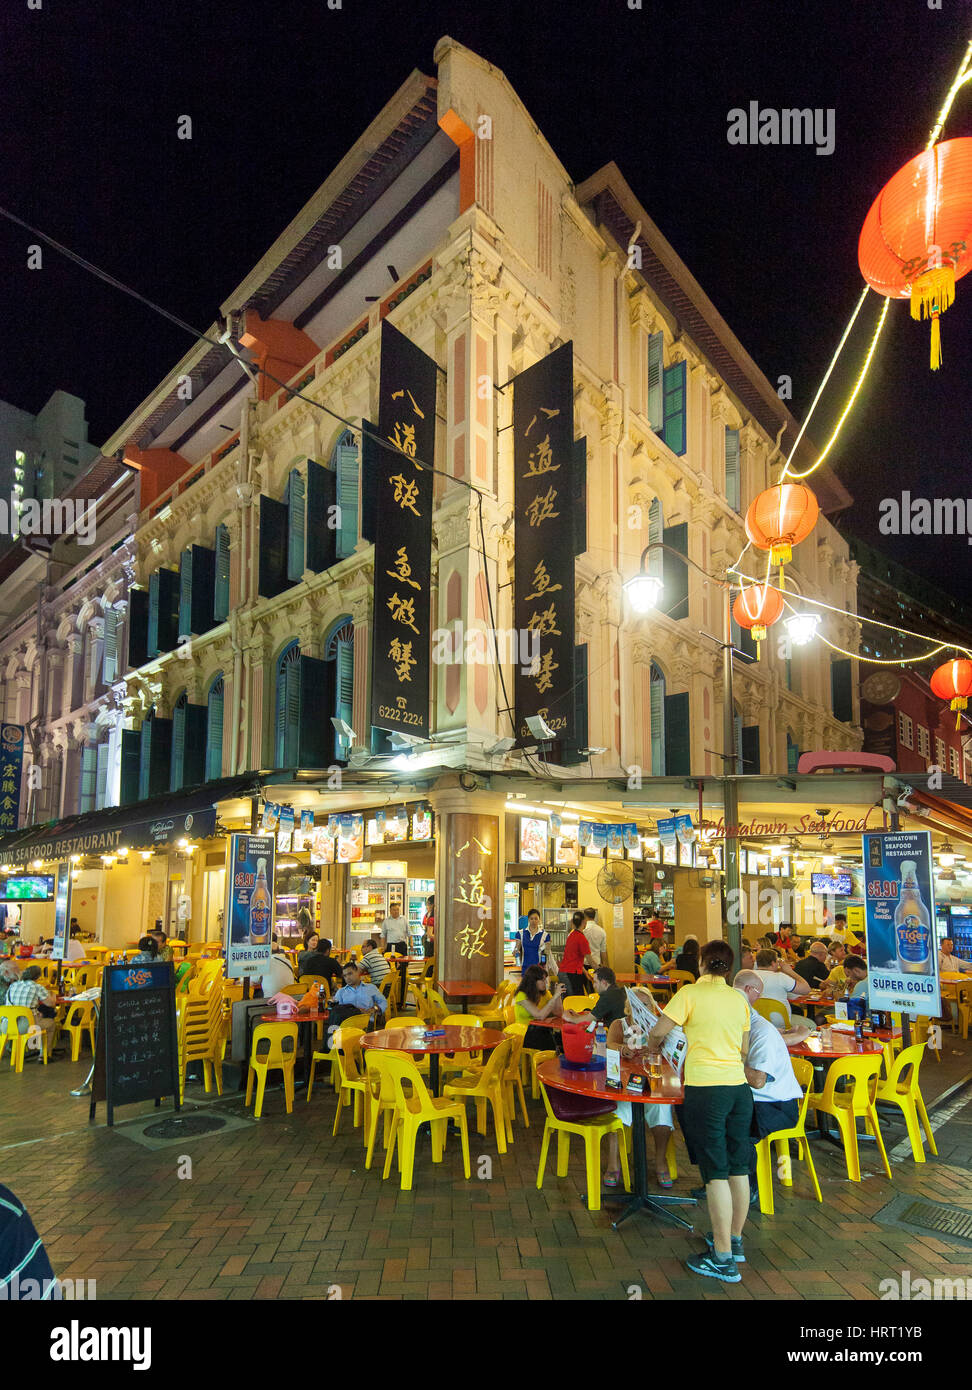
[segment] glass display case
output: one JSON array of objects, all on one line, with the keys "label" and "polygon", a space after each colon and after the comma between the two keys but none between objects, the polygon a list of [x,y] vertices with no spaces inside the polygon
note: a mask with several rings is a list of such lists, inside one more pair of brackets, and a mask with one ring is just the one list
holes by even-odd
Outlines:
[{"label": "glass display case", "polygon": [[412,878],[407,881],[408,893],[408,907],[407,914],[409,926],[410,946],[410,955],[420,955],[424,954],[424,932],[422,922],[426,909],[426,899],[435,892],[435,879]]}]

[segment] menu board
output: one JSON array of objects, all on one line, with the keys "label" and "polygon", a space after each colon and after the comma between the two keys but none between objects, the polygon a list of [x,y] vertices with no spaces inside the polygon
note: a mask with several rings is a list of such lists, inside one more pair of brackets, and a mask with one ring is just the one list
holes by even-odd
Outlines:
[{"label": "menu board", "polygon": [[113,1125],[114,1106],[153,1098],[158,1106],[163,1097],[171,1097],[175,1110],[179,1110],[179,1086],[174,974],[172,963],[110,965],[104,969],[89,1117],[94,1118],[98,1101],[106,1101],[108,1125]]}]

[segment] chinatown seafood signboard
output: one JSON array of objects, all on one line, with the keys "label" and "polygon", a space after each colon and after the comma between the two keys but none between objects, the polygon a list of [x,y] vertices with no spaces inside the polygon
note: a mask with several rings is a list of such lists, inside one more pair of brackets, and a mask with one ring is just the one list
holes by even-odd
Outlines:
[{"label": "chinatown seafood signboard", "polygon": [[935,908],[931,872],[931,835],[926,831],[863,834],[862,838],[864,871],[867,956],[867,992],[869,1008],[935,1017],[941,1012]]},{"label": "chinatown seafood signboard", "polygon": [[535,658],[528,664],[517,664],[514,675],[515,732],[521,741],[530,739],[526,718],[541,716],[559,741],[570,741],[574,735],[575,628],[574,531],[573,349],[570,341],[516,377],[513,386],[515,564],[514,571],[514,621],[517,632],[537,644]]},{"label": "chinatown seafood signboard", "polygon": [[382,323],[378,425],[381,445],[364,432],[362,455],[364,466],[374,470],[377,497],[374,572],[371,719],[373,727],[426,739],[429,733],[431,622],[431,555],[437,364],[386,321]]},{"label": "chinatown seafood signboard", "polygon": [[232,834],[229,839],[227,873],[227,905],[224,917],[224,951],[227,979],[262,975],[269,966],[272,948],[274,864],[276,840],[274,835]]},{"label": "chinatown seafood signboard", "polygon": [[445,909],[439,929],[440,971],[443,978],[495,983],[501,921],[498,858],[499,821],[497,816],[464,813],[449,815],[442,851]]}]

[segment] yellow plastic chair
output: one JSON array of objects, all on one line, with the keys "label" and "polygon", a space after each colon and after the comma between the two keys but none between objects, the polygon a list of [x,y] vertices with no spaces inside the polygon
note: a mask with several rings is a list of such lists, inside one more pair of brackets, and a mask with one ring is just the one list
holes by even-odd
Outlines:
[{"label": "yellow plastic chair", "polygon": [[398,1102],[393,1078],[384,1063],[389,1056],[407,1058],[408,1054],[396,1050],[370,1049],[364,1052],[365,1073],[369,1088],[368,1105],[370,1118],[365,1126],[366,1154],[365,1168],[370,1170],[372,1164],[379,1119],[383,1116],[384,1126],[383,1143],[387,1151],[391,1133],[393,1116]]},{"label": "yellow plastic chair", "polygon": [[938,1063],[942,1062],[939,1048],[934,1046],[931,1038],[932,1020],[930,1016],[917,1016],[913,1021],[913,1036],[916,1043],[920,1043],[934,1052]]},{"label": "yellow plastic chair", "polygon": [[508,1066],[512,1043],[508,1038],[494,1048],[482,1068],[476,1075],[459,1078],[443,1087],[444,1098],[471,1099],[475,1101],[478,1134],[486,1136],[486,1108],[488,1103],[492,1110],[497,1148],[499,1155],[507,1152],[507,1136],[512,1143],[512,1126],[509,1120],[503,1092],[504,1075]]},{"label": "yellow plastic chair", "polygon": [[964,1040],[968,1040],[970,1022],[972,1018],[972,986],[966,985],[960,985],[956,991],[955,996],[957,1007],[956,1028]]},{"label": "yellow plastic chair", "polygon": [[449,1008],[440,992],[430,986],[426,991],[426,996],[432,1017],[436,1026],[441,1025],[448,1016],[450,1012]]},{"label": "yellow plastic chair", "polygon": [[297,1046],[297,1025],[292,1023],[258,1024],[253,1031],[245,1104],[250,1105],[254,1079],[258,1080],[254,1114],[256,1118],[261,1118],[267,1075],[270,1070],[280,1070],[283,1074],[286,1110],[288,1114],[292,1113],[294,1093],[294,1069]]},{"label": "yellow plastic chair", "polygon": [[385,998],[387,1003],[385,1018],[389,1019],[394,1017],[398,1011],[399,1003],[400,981],[398,972],[396,968],[386,978],[378,988]]},{"label": "yellow plastic chair", "polygon": [[402,1191],[410,1191],[412,1187],[416,1141],[419,1127],[428,1122],[431,1128],[433,1163],[442,1162],[449,1120],[454,1120],[459,1127],[465,1179],[470,1179],[470,1169],[467,1120],[464,1103],[431,1096],[417,1068],[411,1058],[385,1053],[385,1064],[395,1091],[396,1103],[382,1177],[388,1177],[397,1147]]},{"label": "yellow plastic chair", "polygon": [[683,985],[696,983],[696,978],[691,972],[682,970],[673,969],[664,972],[669,980],[674,981],[675,987],[673,992],[677,992]]},{"label": "yellow plastic chair", "polygon": [[[863,1116],[868,1131],[874,1135],[889,1179],[891,1172],[874,1102],[874,1095],[884,1053],[876,1053],[871,1055],[849,1056],[830,1066],[823,1093],[809,1092],[810,1106],[819,1112],[828,1114],[837,1120],[843,1141],[848,1174],[852,1181],[861,1182],[856,1121]],[[837,1091],[837,1084],[840,1080],[851,1083],[845,1091]]]},{"label": "yellow plastic chair", "polygon": [[93,1000],[70,1001],[67,1007],[61,1031],[67,1032],[71,1040],[71,1059],[74,1063],[79,1060],[82,1035],[87,1032],[93,1056],[96,1046],[96,1006]]},{"label": "yellow plastic chair", "polygon": [[798,1159],[805,1159],[817,1201],[822,1203],[822,1196],[805,1130],[806,1114],[810,1104],[813,1075],[813,1064],[807,1058],[793,1057],[791,1063],[796,1079],[804,1090],[796,1122],[791,1128],[774,1131],[756,1143],[757,1179],[761,1213],[774,1215],[772,1145],[776,1145],[777,1161],[784,1159],[782,1180],[784,1186],[792,1187],[792,1176],[789,1149],[789,1142],[796,1142]]},{"label": "yellow plastic chair", "polygon": [[601,1204],[601,1170],[600,1153],[601,1141],[605,1135],[614,1132],[620,1133],[619,1156],[626,1191],[630,1189],[630,1172],[623,1123],[616,1113],[594,1116],[582,1121],[560,1119],[553,1110],[547,1088],[540,1082],[540,1090],[547,1115],[543,1136],[536,1185],[538,1189],[542,1188],[550,1140],[555,1132],[557,1136],[557,1178],[567,1177],[570,1135],[583,1138],[585,1146],[588,1209],[599,1212]]},{"label": "yellow plastic chair", "polygon": [[330,987],[328,978],[324,976],[315,974],[306,974],[299,977],[298,984],[303,987],[305,991],[315,984],[318,985],[320,992],[326,1000],[330,1000]]},{"label": "yellow plastic chair", "polygon": [[772,1023],[778,1028],[789,1029],[791,1025],[791,1016],[789,1008],[786,1003],[775,999],[760,998],[753,1005],[754,1010],[763,1018]]},{"label": "yellow plastic chair", "polygon": [[524,1126],[529,1128],[529,1117],[526,1105],[521,1066],[521,1056],[527,1025],[514,1023],[506,1025],[503,1029],[504,1035],[510,1039],[513,1044],[504,1077],[504,1092],[510,1124],[514,1121],[516,1097],[519,1097]]},{"label": "yellow plastic chair", "polygon": [[420,981],[410,980],[408,987],[413,999],[415,1007],[416,1021],[424,1023],[431,1023],[434,1016],[429,1004],[424,987]]},{"label": "yellow plastic chair", "polygon": [[207,1094],[211,1092],[213,1075],[215,1075],[217,1094],[222,1096],[223,1014],[222,991],[212,988],[207,995],[185,998],[178,1013],[178,1051],[180,1102],[184,1098],[185,1080],[189,1061],[202,1061],[203,1067],[204,1088]]},{"label": "yellow plastic chair", "polygon": [[[439,1064],[440,1076],[444,1081],[449,1074],[457,1075],[481,1069],[483,1065],[483,1054],[481,1049],[468,1049],[451,1054],[441,1054]],[[466,1013],[454,1013],[446,1016],[442,1021],[442,1026],[451,1026],[483,1029],[482,1020],[475,1015]]]},{"label": "yellow plastic chair", "polygon": [[368,1084],[365,1077],[360,1039],[363,1035],[360,1029],[342,1025],[335,1035],[335,1044],[340,1082],[338,1100],[332,1135],[337,1135],[343,1108],[353,1101],[352,1128],[358,1128],[362,1123],[362,1114],[368,1099]]},{"label": "yellow plastic chair", "polygon": [[40,1035],[43,1063],[48,1064],[48,1031],[41,1028],[34,1020],[32,1012],[28,1007],[5,1005],[0,1007],[0,1059],[9,1040],[11,1049],[11,1064],[17,1073],[22,1073],[29,1039]]},{"label": "yellow plastic chair", "polygon": [[578,995],[568,996],[564,998],[563,1005],[563,1010],[577,1013],[582,1013],[594,1007],[599,996],[595,993],[591,995]]},{"label": "yellow plastic chair", "polygon": [[920,1118],[930,1152],[934,1155],[938,1153],[926,1108],[919,1086],[919,1066],[926,1046],[922,1041],[901,1051],[885,1079],[878,1082],[875,1100],[896,1106],[902,1111],[915,1163],[925,1163],[925,1154],[918,1123]]}]

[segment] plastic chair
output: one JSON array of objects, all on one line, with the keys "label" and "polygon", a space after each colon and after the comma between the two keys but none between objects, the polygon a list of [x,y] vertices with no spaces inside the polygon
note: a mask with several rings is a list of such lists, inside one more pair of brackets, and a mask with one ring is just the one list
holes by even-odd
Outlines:
[{"label": "plastic chair", "polygon": [[431,1023],[434,1016],[431,1009],[424,989],[420,981],[409,981],[408,987],[414,1001],[416,1018],[423,1023]]},{"label": "plastic chair", "polygon": [[407,1058],[409,1054],[391,1049],[370,1049],[363,1052],[366,1078],[369,1090],[368,1099],[369,1119],[365,1126],[366,1154],[365,1169],[371,1169],[379,1118],[384,1117],[383,1143],[386,1151],[390,1140],[393,1116],[397,1105],[397,1096],[392,1076],[384,1065],[385,1059],[390,1056]]},{"label": "plastic chair", "polygon": [[87,1030],[92,1056],[96,1048],[96,1006],[93,1000],[71,1001],[67,1007],[61,1030],[68,1033],[71,1039],[71,1059],[74,1063],[79,1060],[82,1036]]},{"label": "plastic chair", "polygon": [[[883,1052],[869,1055],[849,1056],[830,1066],[823,1093],[809,1092],[810,1104],[816,1111],[829,1114],[836,1119],[843,1139],[848,1175],[853,1181],[861,1182],[856,1122],[859,1117],[864,1117],[868,1131],[874,1134],[889,1180],[891,1172],[874,1102],[874,1093],[882,1062]],[[848,1081],[851,1085],[844,1091],[837,1091],[837,1081]]]},{"label": "plastic chair", "polygon": [[315,974],[306,974],[299,977],[298,984],[304,987],[305,991],[316,984],[326,1000],[330,1000],[330,987],[328,978],[324,976]]},{"label": "plastic chair", "polygon": [[970,1022],[972,1018],[972,986],[966,985],[960,985],[956,991],[955,997],[957,1006],[956,1027],[964,1041],[968,1039]]},{"label": "plastic chair", "polygon": [[[396,1147],[398,1151],[401,1190],[408,1191],[412,1189],[416,1140],[419,1127],[428,1122],[431,1128],[433,1163],[441,1162],[450,1119],[455,1121],[459,1127],[465,1179],[470,1179],[470,1168],[467,1121],[464,1103],[431,1096],[417,1068],[411,1058],[385,1052],[383,1060],[395,1092],[396,1103],[382,1177],[388,1177]],[[410,1086],[411,1094],[405,1092],[406,1083]]]},{"label": "plastic chair", "polygon": [[364,1074],[360,1041],[362,1030],[342,1025],[335,1036],[338,1073],[340,1078],[339,1094],[332,1135],[337,1135],[343,1108],[353,1100],[352,1127],[357,1128],[362,1122],[362,1112],[368,1098],[368,1086]]},{"label": "plastic chair", "polygon": [[786,1003],[775,999],[765,998],[759,998],[753,1005],[754,1010],[762,1017],[779,1028],[789,1029],[791,1025],[791,1016],[789,1008]]},{"label": "plastic chair", "polygon": [[809,1059],[793,1057],[791,1062],[796,1079],[804,1090],[796,1122],[791,1128],[775,1131],[756,1142],[757,1178],[761,1213],[774,1215],[772,1145],[776,1144],[777,1160],[784,1159],[784,1175],[781,1179],[785,1186],[792,1186],[792,1175],[790,1171],[789,1142],[796,1142],[798,1159],[805,1159],[817,1200],[822,1203],[822,1196],[805,1130],[805,1121],[811,1098],[813,1067]]},{"label": "plastic chair", "polygon": [[450,1010],[443,997],[439,991],[429,986],[426,991],[426,996],[431,1014],[436,1026],[440,1025],[448,1017]]},{"label": "plastic chair", "polygon": [[447,1098],[473,1099],[476,1105],[477,1133],[486,1136],[486,1109],[487,1103],[491,1106],[498,1154],[505,1154],[507,1149],[507,1134],[512,1143],[512,1126],[509,1120],[503,1092],[503,1083],[512,1047],[512,1041],[507,1039],[494,1048],[480,1071],[475,1076],[462,1077],[443,1086],[443,1096]]},{"label": "plastic chair", "polygon": [[[441,1054],[439,1063],[440,1075],[444,1080],[448,1074],[461,1074],[465,1072],[481,1070],[483,1064],[483,1054],[481,1049],[469,1049],[451,1054]],[[482,1029],[482,1020],[475,1015],[464,1013],[447,1014],[441,1025]]]},{"label": "plastic chair", "polygon": [[925,1163],[925,1154],[919,1127],[919,1116],[931,1154],[937,1156],[937,1149],[923,1098],[919,1086],[919,1067],[926,1043],[919,1042],[901,1051],[885,1079],[878,1082],[875,1101],[897,1106],[902,1111],[915,1163]]},{"label": "plastic chair", "polygon": [[669,980],[675,982],[675,990],[672,992],[677,992],[683,985],[696,983],[696,978],[691,972],[682,970],[673,969],[665,972]]},{"label": "plastic chair", "polygon": [[267,1075],[270,1070],[281,1070],[283,1075],[286,1110],[288,1114],[292,1113],[294,1092],[294,1069],[297,1046],[297,1025],[292,1023],[258,1024],[253,1031],[245,1104],[249,1106],[255,1077],[257,1081],[256,1103],[254,1112],[255,1118],[261,1118]]},{"label": "plastic chair", "polygon": [[529,1117],[526,1106],[521,1067],[521,1056],[527,1025],[513,1023],[504,1027],[503,1031],[513,1044],[504,1078],[504,1092],[511,1127],[515,1116],[516,1097],[519,1096],[522,1117],[525,1127],[529,1127]]},{"label": "plastic chair", "polygon": [[937,1061],[942,1062],[939,1048],[935,1046],[931,1031],[933,1025],[930,1016],[916,1016],[913,1021],[913,1036],[916,1043],[920,1043],[934,1051]]},{"label": "plastic chair", "polygon": [[178,1014],[178,1053],[180,1102],[184,1096],[186,1074],[189,1061],[201,1060],[203,1065],[204,1088],[207,1094],[211,1091],[213,1075],[215,1074],[217,1094],[222,1095],[223,1015],[222,990],[211,989],[209,993],[195,998],[186,998]]},{"label": "plastic chair", "polygon": [[43,1029],[35,1022],[31,1009],[20,1006],[5,1005],[0,1007],[0,1060],[9,1039],[11,1050],[11,1058],[10,1065],[14,1067],[17,1073],[22,1073],[28,1041],[40,1035],[43,1063],[48,1064],[48,1030]]},{"label": "plastic chair", "polygon": [[552,1134],[557,1133],[557,1177],[567,1177],[570,1135],[576,1135],[584,1139],[585,1149],[588,1210],[599,1211],[601,1204],[601,1173],[600,1152],[601,1140],[606,1134],[617,1132],[621,1136],[619,1144],[619,1157],[626,1190],[630,1190],[630,1172],[623,1123],[614,1110],[612,1101],[611,1112],[579,1119],[567,1118],[577,1097],[557,1095],[563,1119],[554,1110],[547,1088],[540,1082],[540,1089],[547,1115],[542,1142],[536,1185],[538,1189],[542,1188],[549,1145]]},{"label": "plastic chair", "polygon": [[472,1004],[467,1006],[470,1013],[474,1014],[483,1027],[502,1026],[505,1022],[506,1009],[510,998],[509,981],[503,981],[488,1004]]},{"label": "plastic chair", "polygon": [[565,997],[563,1003],[563,1010],[578,1013],[582,1013],[594,1007],[598,997],[595,993],[592,995],[575,995]]}]

